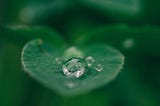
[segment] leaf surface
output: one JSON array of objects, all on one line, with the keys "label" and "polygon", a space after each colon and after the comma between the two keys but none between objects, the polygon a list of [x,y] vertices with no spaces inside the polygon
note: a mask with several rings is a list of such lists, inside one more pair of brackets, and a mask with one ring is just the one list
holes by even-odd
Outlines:
[{"label": "leaf surface", "polygon": [[95,64],[101,64],[103,68],[104,69],[100,72],[96,71],[95,68],[88,68],[85,76],[84,76],[80,78],[67,77],[67,76],[63,74],[62,67],[62,66],[57,64],[55,60],[58,57],[63,57],[64,53],[69,50],[65,49],[60,49],[55,47],[55,46],[41,40],[34,40],[25,45],[23,49],[22,54],[22,64],[24,68],[25,71],[34,78],[45,85],[46,86],[52,89],[63,95],[70,96],[83,93],[88,92],[92,90],[108,83],[115,78],[122,68],[124,61],[124,57],[120,52],[115,49],[111,47],[106,45],[100,44],[89,45],[84,47],[77,47],[83,54],[84,57],[88,56],[92,56],[95,60]]}]

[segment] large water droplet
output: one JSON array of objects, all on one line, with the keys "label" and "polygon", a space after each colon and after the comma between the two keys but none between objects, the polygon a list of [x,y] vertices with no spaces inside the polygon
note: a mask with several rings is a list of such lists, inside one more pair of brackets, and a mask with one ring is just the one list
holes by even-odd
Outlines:
[{"label": "large water droplet", "polygon": [[95,60],[93,57],[89,56],[85,58],[85,60],[87,64],[89,67],[93,65],[92,64],[96,61]]},{"label": "large water droplet", "polygon": [[97,64],[95,67],[95,69],[99,72],[103,70],[103,66],[101,64]]},{"label": "large water droplet", "polygon": [[72,58],[68,60],[64,63],[62,68],[63,72],[66,76],[79,78],[80,77],[85,73],[87,66],[85,61],[83,60],[85,59],[79,58]]}]

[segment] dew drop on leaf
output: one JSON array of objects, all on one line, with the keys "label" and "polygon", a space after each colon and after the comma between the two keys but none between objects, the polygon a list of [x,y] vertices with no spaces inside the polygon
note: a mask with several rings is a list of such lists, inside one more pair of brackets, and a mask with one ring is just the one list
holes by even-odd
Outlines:
[{"label": "dew drop on leaf", "polygon": [[[113,80],[118,74],[122,68],[124,63],[124,56],[117,50],[107,45],[99,44],[90,45],[82,48],[83,47],[76,47],[76,53],[72,52],[73,48],[68,51],[68,49],[63,51],[60,50],[55,47],[51,44],[47,42],[45,42],[41,43],[41,41],[33,40],[25,45],[22,51],[22,65],[25,72],[26,72],[35,79],[41,83],[45,86],[55,91],[63,96],[74,96],[92,91],[94,89],[102,86],[107,84]],[[85,56],[90,56],[94,57],[95,61],[95,63],[90,67],[88,66],[86,61],[84,57],[87,57]],[[56,60],[54,60],[58,57],[62,58],[63,61],[61,65],[57,65]],[[68,56],[67,53],[71,53],[73,55]],[[77,56],[80,52],[81,56]],[[99,72],[97,71],[102,71],[103,69],[103,72]]]},{"label": "dew drop on leaf", "polygon": [[85,60],[87,64],[89,67],[92,66],[95,61],[95,59],[93,57],[89,56],[85,58]]},{"label": "dew drop on leaf", "polygon": [[101,64],[97,64],[95,67],[95,69],[99,72],[103,70],[103,66]]},{"label": "dew drop on leaf", "polygon": [[57,65],[61,65],[63,62],[62,58],[58,57],[55,59],[55,60],[57,64]]},{"label": "dew drop on leaf", "polygon": [[87,67],[87,65],[83,58],[72,58],[70,59],[65,62],[64,63],[62,67],[62,68],[64,75],[65,75],[69,77],[74,77],[78,78],[82,76],[85,72]]}]

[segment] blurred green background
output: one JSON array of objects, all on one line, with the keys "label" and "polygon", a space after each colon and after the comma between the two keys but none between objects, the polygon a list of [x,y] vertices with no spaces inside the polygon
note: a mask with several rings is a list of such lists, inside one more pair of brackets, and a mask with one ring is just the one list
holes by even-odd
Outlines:
[{"label": "blurred green background", "polygon": [[[87,105],[96,106],[160,106],[160,47],[160,12],[159,14],[160,6],[160,0],[85,0],[1,0],[0,3],[0,106],[89,106]],[[102,87],[92,91],[90,93],[84,94],[74,97],[64,97],[38,83],[24,72],[22,69],[20,58],[22,48],[25,43],[46,33],[45,31],[36,31],[32,30],[21,32],[16,31],[25,27],[33,27],[35,26],[43,26],[54,30],[70,44],[85,44],[99,42],[104,42],[113,46],[118,49],[124,54],[126,59],[124,68],[117,78],[108,85]],[[8,26],[12,30],[7,30]],[[46,38],[50,39],[47,35]]]}]

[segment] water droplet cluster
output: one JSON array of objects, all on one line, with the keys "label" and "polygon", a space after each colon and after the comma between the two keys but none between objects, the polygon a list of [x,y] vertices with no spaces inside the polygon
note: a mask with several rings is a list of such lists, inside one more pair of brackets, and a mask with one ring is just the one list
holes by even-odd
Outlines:
[{"label": "water droplet cluster", "polygon": [[100,64],[95,64],[96,61],[95,60],[92,56],[89,56],[85,58],[79,58],[73,57],[64,62],[63,61],[62,59],[58,57],[58,58],[55,59],[55,60],[58,65],[62,65],[62,70],[64,74],[65,75],[69,77],[74,77],[79,78],[84,75],[87,71],[88,67],[90,67],[94,68],[97,72],[101,72],[103,70],[103,66]]}]

